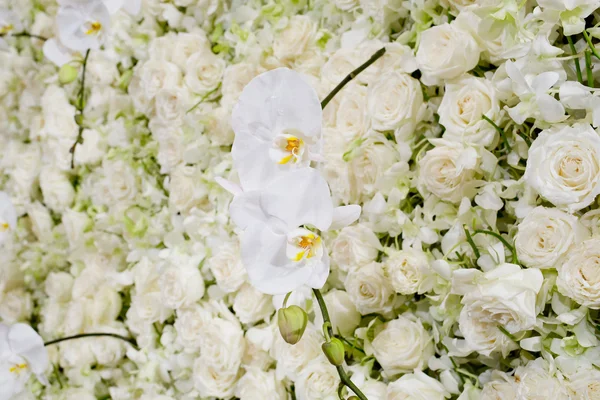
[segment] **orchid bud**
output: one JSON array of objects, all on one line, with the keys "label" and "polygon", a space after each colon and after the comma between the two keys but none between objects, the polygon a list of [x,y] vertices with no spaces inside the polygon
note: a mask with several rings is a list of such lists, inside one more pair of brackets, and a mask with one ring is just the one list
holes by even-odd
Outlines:
[{"label": "orchid bud", "polygon": [[76,68],[69,64],[65,64],[60,67],[58,76],[59,80],[60,83],[64,85],[72,82],[76,79],[78,75],[78,71]]},{"label": "orchid bud", "polygon": [[322,349],[331,364],[338,366],[342,365],[344,361],[345,350],[343,344],[340,340],[336,338],[332,338],[329,342],[322,343]]},{"label": "orchid bud", "polygon": [[304,310],[301,307],[294,305],[285,308],[281,308],[278,312],[278,324],[281,335],[286,342],[290,344],[296,344],[302,337],[307,325],[308,320],[308,316]]}]

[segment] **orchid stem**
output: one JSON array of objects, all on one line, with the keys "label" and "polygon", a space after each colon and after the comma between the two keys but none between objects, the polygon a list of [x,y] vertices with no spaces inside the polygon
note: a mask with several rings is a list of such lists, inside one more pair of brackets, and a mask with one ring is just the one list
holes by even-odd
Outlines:
[{"label": "orchid stem", "polygon": [[[574,61],[577,77],[579,83],[583,84],[583,77],[582,75],[580,63],[578,58],[575,58]],[[570,36],[566,36],[571,52],[575,55],[577,52],[575,46],[571,37]]]},{"label": "orchid stem", "polygon": [[[313,292],[316,298],[323,317],[324,326],[326,326],[327,332],[330,338],[335,336],[332,328],[331,321],[324,299],[321,293],[318,289],[313,289]],[[342,383],[355,393],[356,396],[361,400],[369,400],[351,380],[342,366],[336,366],[337,371],[339,376]]]},{"label": "orchid stem", "polygon": [[44,343],[44,346],[48,346],[59,343],[65,341],[82,338],[93,337],[110,337],[120,339],[129,343],[135,348],[138,349],[138,347],[134,339],[125,337],[117,334],[111,333],[83,333],[85,334],[80,334],[61,338],[49,341]]},{"label": "orchid stem", "polygon": [[587,84],[590,88],[594,88],[594,81],[592,65],[591,56],[592,53],[588,50],[586,50],[585,53],[585,60],[587,75]]},{"label": "orchid stem", "polygon": [[386,51],[385,47],[380,49],[376,52],[364,63],[351,72],[331,91],[321,103],[322,110],[324,109],[337,93],[342,90],[345,85],[347,84],[359,74],[385,54]]},{"label": "orchid stem", "polygon": [[48,39],[46,38],[38,35],[27,33],[29,32],[22,31],[24,32],[20,32],[12,34],[4,33],[0,34],[0,37],[27,37],[34,38],[40,40],[45,41]]},{"label": "orchid stem", "polygon": [[585,29],[584,29],[582,33],[588,45],[591,52],[596,58],[600,59],[600,55],[597,50],[595,46],[594,46],[590,37]]},{"label": "orchid stem", "polygon": [[76,140],[73,144],[70,149],[71,157],[71,169],[75,168],[74,167],[74,162],[75,152],[77,145],[83,142],[83,132],[84,128],[83,124],[85,103],[84,104],[85,92],[85,82],[87,62],[90,54],[90,49],[88,49],[85,54],[83,62],[82,76],[80,89],[78,94],[78,98],[76,107],[78,112],[75,117],[75,121],[79,127],[78,134]]}]

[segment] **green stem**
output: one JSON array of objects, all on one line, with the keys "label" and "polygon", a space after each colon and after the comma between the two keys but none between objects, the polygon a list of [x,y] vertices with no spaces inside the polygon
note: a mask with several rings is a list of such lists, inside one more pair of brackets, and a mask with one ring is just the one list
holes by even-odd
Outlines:
[{"label": "green stem", "polygon": [[[579,83],[583,84],[583,80],[579,59],[575,57],[574,61],[577,77]],[[578,53],[577,52],[571,37],[567,35],[567,40],[571,51],[574,55]]]},{"label": "green stem", "polygon": [[593,88],[594,88],[594,81],[592,68],[591,53],[590,51],[585,51],[585,60],[587,75],[587,81],[588,87]]},{"label": "green stem", "polygon": [[511,334],[503,327],[503,326],[499,325],[497,326],[500,331],[512,341],[517,344],[519,344],[518,340]]},{"label": "green stem", "polygon": [[[332,328],[331,321],[324,299],[319,289],[313,289],[313,292],[316,298],[323,317],[324,325],[328,325],[326,328],[330,337],[334,337],[335,336]],[[355,393],[356,396],[361,400],[369,400],[352,381],[345,371],[342,366],[336,366],[337,371],[339,376],[342,383]]]},{"label": "green stem", "polygon": [[600,55],[595,47],[592,43],[591,39],[586,30],[584,28],[583,32],[582,32],[585,39],[591,52],[596,58],[600,59]]},{"label": "green stem", "polygon": [[502,129],[493,121],[488,117],[486,115],[482,115],[482,119],[483,119],[493,126],[495,129],[500,135],[505,145],[508,152],[512,152],[512,148],[510,145],[505,133],[503,129]]},{"label": "green stem", "polygon": [[28,33],[23,31],[24,32],[13,33],[15,34],[10,34],[6,33],[0,34],[0,37],[27,37],[34,38],[40,40],[45,41],[48,39],[47,38],[37,35]]},{"label": "green stem", "polygon": [[78,112],[79,113],[75,116],[75,120],[79,127],[78,134],[76,140],[70,149],[71,157],[71,168],[74,169],[74,163],[75,151],[78,144],[83,142],[83,137],[82,137],[84,128],[83,124],[85,103],[84,101],[85,93],[85,82],[87,62],[90,54],[90,49],[88,49],[85,54],[83,62],[82,78],[81,83],[80,89],[78,93],[78,98],[76,107]]},{"label": "green stem", "polygon": [[323,110],[327,105],[340,90],[361,72],[372,64],[385,54],[386,51],[385,47],[380,49],[376,52],[364,63],[358,67],[345,77],[326,97],[320,104]]},{"label": "green stem", "polygon": [[134,348],[138,349],[137,345],[134,339],[125,337],[117,334],[111,333],[87,333],[83,334],[80,334],[61,338],[49,341],[44,343],[44,346],[48,346],[59,343],[65,341],[82,338],[93,337],[110,337],[119,339],[127,342],[131,344]]},{"label": "green stem", "polygon": [[200,100],[189,109],[186,112],[186,114],[190,113],[192,111],[196,108],[202,103],[210,96],[220,89],[221,84],[219,82],[219,84],[216,88],[202,96]]},{"label": "green stem", "polygon": [[503,245],[507,247],[511,251],[513,264],[518,264],[518,260],[517,255],[515,248],[508,243],[501,235],[495,232],[484,230],[475,230],[474,235],[477,234],[485,234],[490,235],[496,238],[503,243]]},{"label": "green stem", "polygon": [[463,224],[463,228],[467,239],[467,241],[471,247],[475,255],[476,259],[476,260],[480,258],[480,253],[476,245],[473,240],[471,235],[468,229]]}]

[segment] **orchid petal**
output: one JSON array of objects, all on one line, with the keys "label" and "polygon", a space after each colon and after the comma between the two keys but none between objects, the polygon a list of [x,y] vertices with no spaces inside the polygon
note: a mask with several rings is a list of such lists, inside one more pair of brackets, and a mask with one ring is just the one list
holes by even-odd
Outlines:
[{"label": "orchid petal", "polygon": [[360,217],[361,211],[361,207],[358,205],[348,205],[334,208],[333,210],[332,223],[328,230],[335,230],[340,229],[353,223]]},{"label": "orchid petal", "polygon": [[538,75],[533,79],[532,86],[533,91],[537,94],[545,93],[546,92],[557,83],[560,77],[558,73],[553,71],[548,71],[542,73]]},{"label": "orchid petal", "polygon": [[227,191],[235,196],[240,195],[244,192],[243,191],[242,189],[239,185],[235,183],[220,177],[216,177],[215,180],[221,187]]},{"label": "orchid petal", "polygon": [[12,326],[8,334],[8,341],[12,351],[26,359],[28,361],[31,371],[36,374],[40,374],[45,371],[49,363],[49,358],[42,339],[29,325],[19,323]]}]

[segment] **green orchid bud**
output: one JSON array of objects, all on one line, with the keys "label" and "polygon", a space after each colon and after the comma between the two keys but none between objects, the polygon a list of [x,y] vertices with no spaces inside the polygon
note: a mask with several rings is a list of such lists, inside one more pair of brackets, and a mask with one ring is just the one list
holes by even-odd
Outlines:
[{"label": "green orchid bud", "polygon": [[301,307],[294,305],[285,308],[281,308],[278,313],[278,324],[281,335],[286,342],[290,344],[296,344],[302,337],[307,325],[308,320],[308,316],[304,310]]},{"label": "green orchid bud", "polygon": [[332,364],[336,366],[342,365],[344,361],[345,351],[343,343],[337,338],[332,338],[331,341],[322,344],[322,349],[324,353],[330,362]]},{"label": "green orchid bud", "polygon": [[359,400],[359,399],[358,397],[353,395],[354,396],[350,396],[347,400]]},{"label": "green orchid bud", "polygon": [[64,64],[64,65],[60,67],[58,76],[59,78],[59,82],[64,85],[72,82],[77,78],[78,74],[78,69],[69,64]]}]

